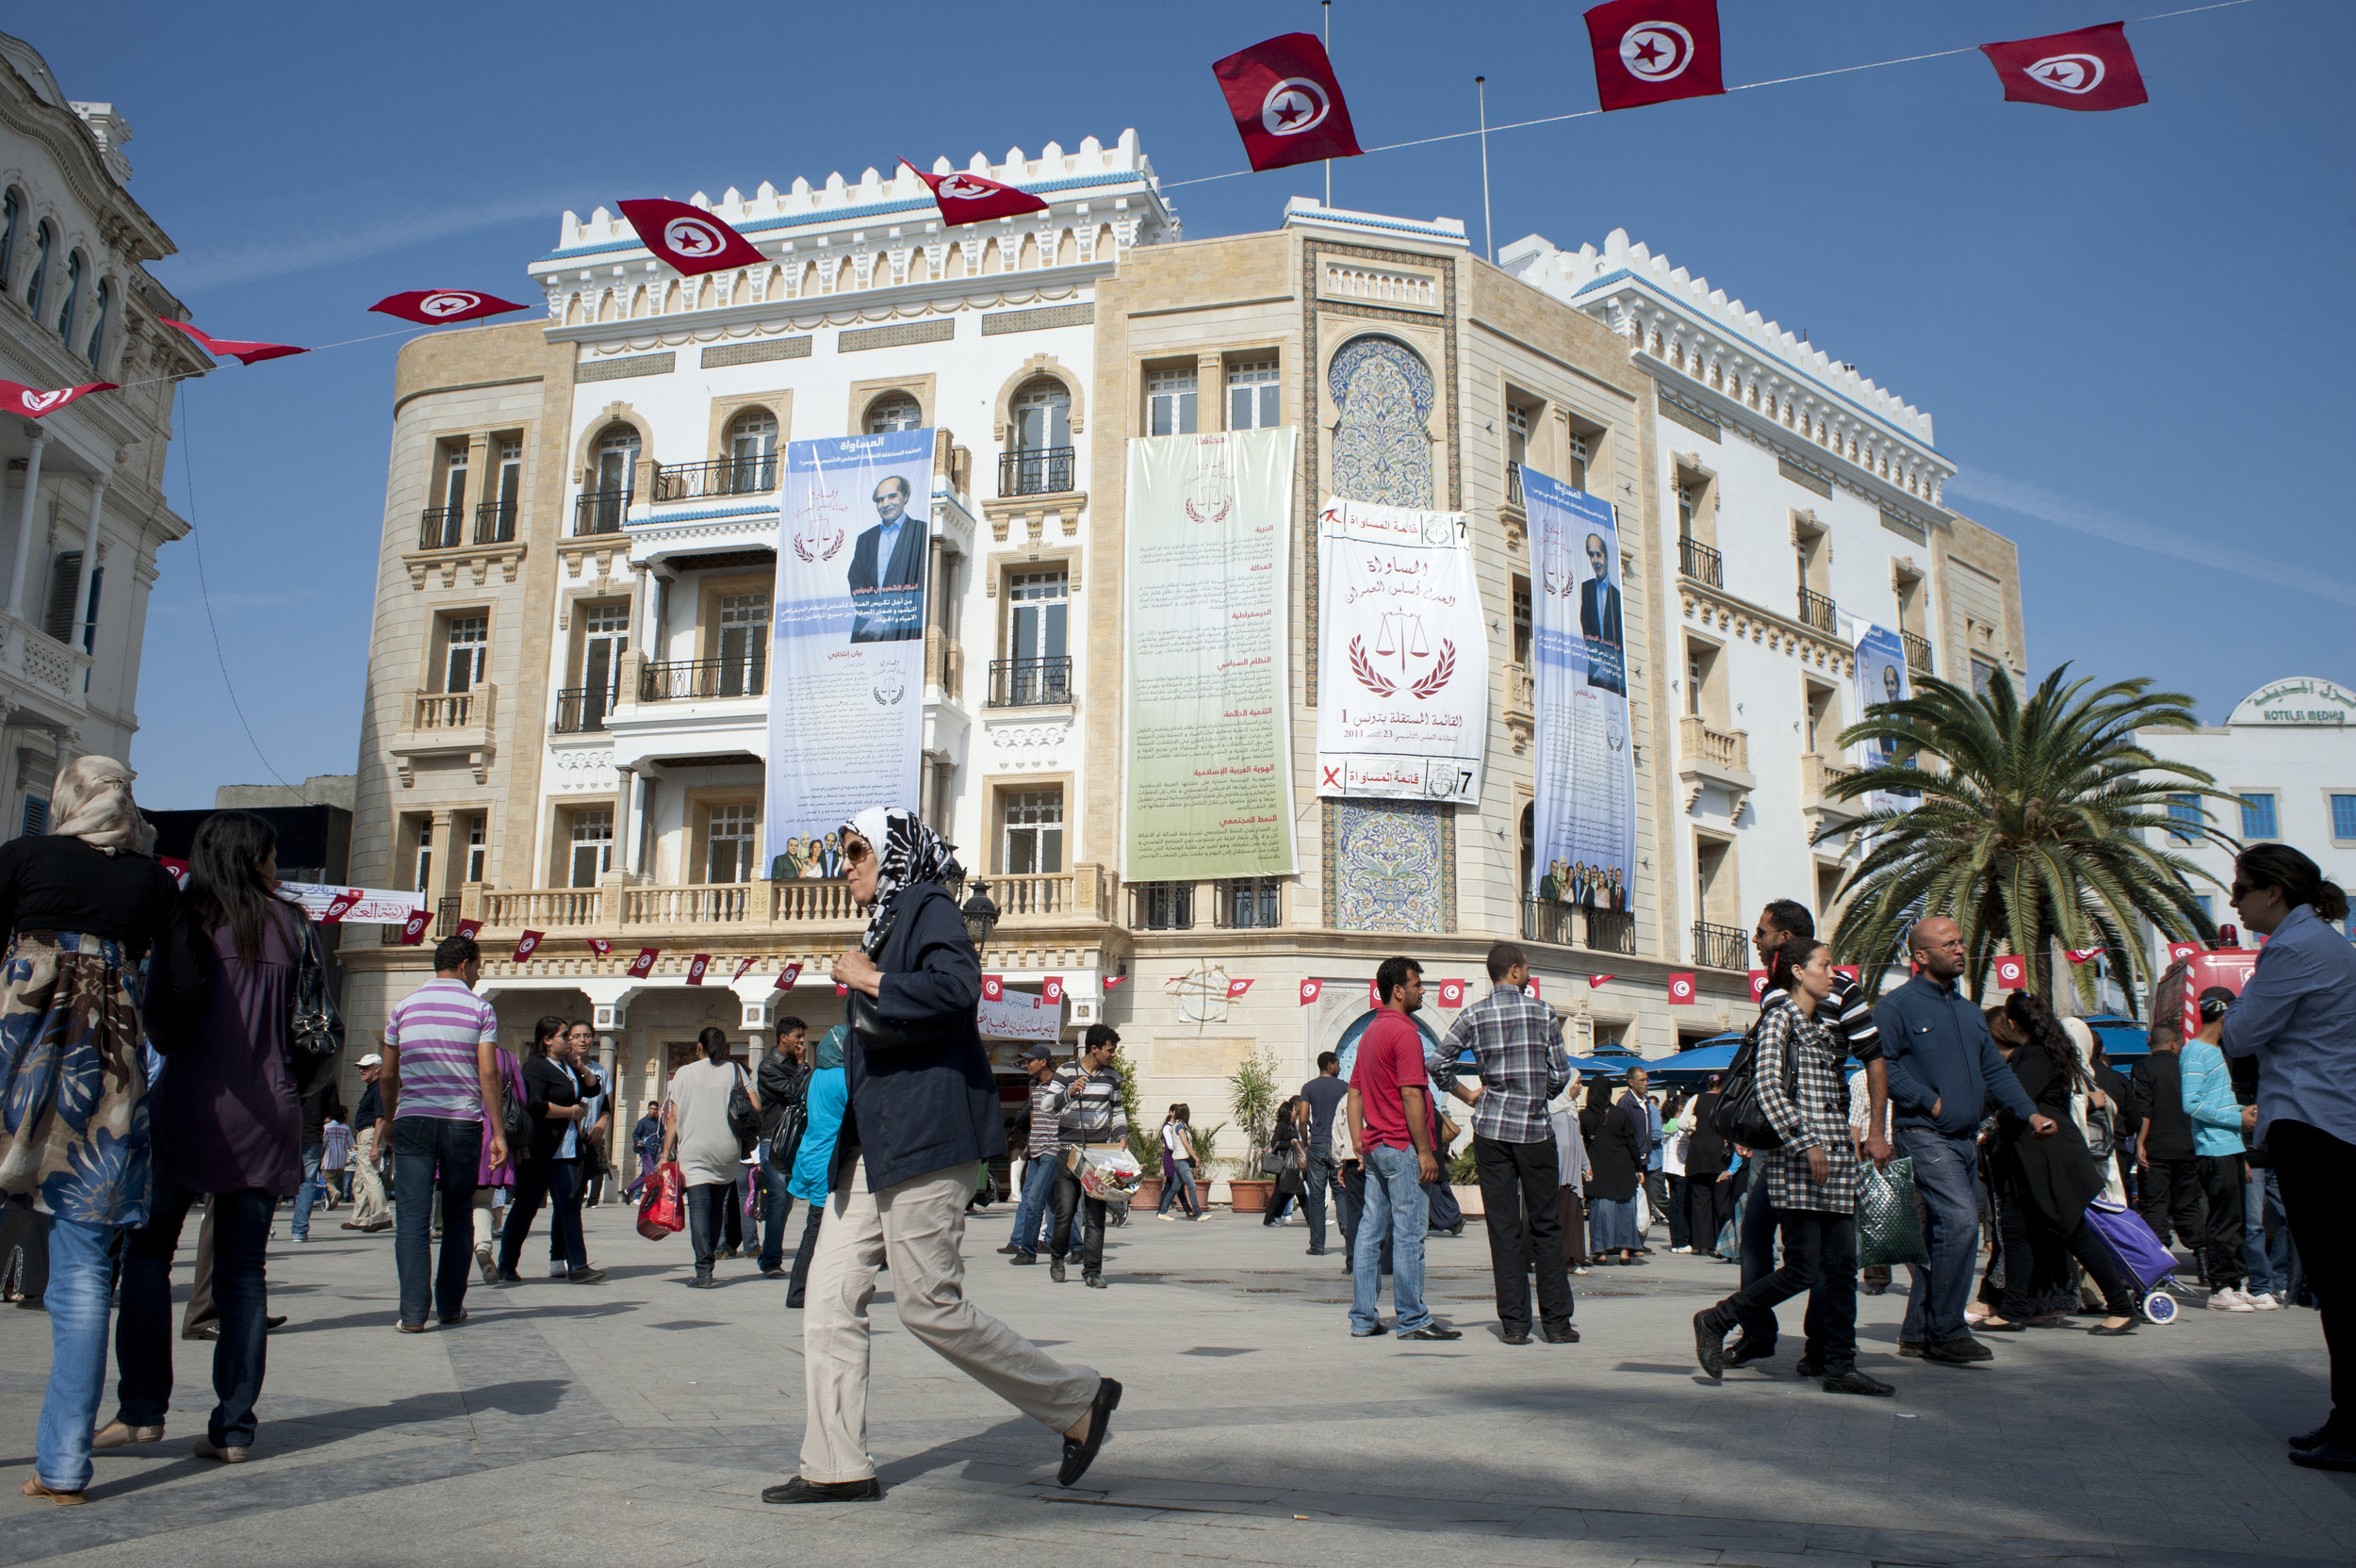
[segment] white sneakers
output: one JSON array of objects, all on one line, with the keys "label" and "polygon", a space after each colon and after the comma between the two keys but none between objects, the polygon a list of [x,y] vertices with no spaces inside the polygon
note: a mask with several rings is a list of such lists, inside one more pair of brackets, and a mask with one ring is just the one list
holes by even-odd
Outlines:
[{"label": "white sneakers", "polygon": [[2271,1293],[2260,1292],[2253,1294],[2244,1293],[2252,1309],[2258,1311],[2282,1310],[2282,1302]]},{"label": "white sneakers", "polygon": [[[2210,1310],[2247,1313],[2258,1310],[2255,1300],[2239,1288],[2228,1286],[2215,1290],[2210,1294],[2205,1306]],[[2269,1306],[2277,1305],[2269,1296],[2267,1299]]]}]

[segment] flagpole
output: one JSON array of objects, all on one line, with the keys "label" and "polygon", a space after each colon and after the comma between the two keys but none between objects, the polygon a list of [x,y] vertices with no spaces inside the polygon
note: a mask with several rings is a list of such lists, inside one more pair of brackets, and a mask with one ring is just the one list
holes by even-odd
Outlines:
[{"label": "flagpole", "polygon": [[[1322,38],[1330,60],[1331,21],[1331,0],[1320,0],[1321,8]],[[1324,191],[1323,205],[1330,210],[1332,205],[1332,159],[1323,161],[1324,180]]]},{"label": "flagpole", "polygon": [[1485,120],[1485,76],[1477,75],[1475,79],[1478,92],[1481,170],[1483,192],[1484,243],[1490,260],[1494,265],[1495,257],[1491,213],[1487,131]]}]

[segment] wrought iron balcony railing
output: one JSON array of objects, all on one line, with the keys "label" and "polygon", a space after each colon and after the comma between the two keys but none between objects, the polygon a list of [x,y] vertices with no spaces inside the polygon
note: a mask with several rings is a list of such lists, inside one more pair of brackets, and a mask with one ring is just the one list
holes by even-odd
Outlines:
[{"label": "wrought iron balcony railing", "polygon": [[777,486],[777,458],[772,454],[759,457],[725,458],[698,465],[660,466],[655,472],[653,500],[657,502],[771,493]]},{"label": "wrought iron balcony railing", "polygon": [[463,507],[443,507],[425,510],[422,514],[419,543],[419,549],[455,548],[463,544]]},{"label": "wrought iron balcony railing", "polygon": [[1000,455],[999,494],[1002,498],[1067,493],[1073,489],[1075,449],[1067,447],[1008,450]]},{"label": "wrought iron balcony railing", "polygon": [[577,498],[573,532],[576,537],[620,531],[633,499],[632,493],[627,489],[609,489],[584,492]]},{"label": "wrought iron balcony railing", "polygon": [[650,662],[643,667],[639,701],[647,702],[762,695],[765,689],[765,662],[760,658],[710,661]]},{"label": "wrought iron balcony railing", "polygon": [[1837,629],[1837,612],[1834,600],[1828,596],[1804,588],[1798,590],[1798,618],[1805,625],[1824,632],[1834,632]]},{"label": "wrought iron balcony railing", "polygon": [[473,542],[478,546],[513,542],[515,536],[517,508],[515,502],[495,500],[479,503],[476,509]]},{"label": "wrought iron balcony railing", "polygon": [[1739,928],[1696,922],[1693,927],[1693,960],[1698,967],[1726,970],[1746,970],[1750,947],[1750,936]]},{"label": "wrought iron balcony railing", "polygon": [[1723,588],[1723,559],[1718,550],[1689,536],[1679,539],[1681,575],[1710,587]]},{"label": "wrought iron balcony railing", "polygon": [[997,660],[990,662],[989,707],[1010,707],[1070,703],[1072,699],[1072,660],[1068,655],[1050,658]]}]

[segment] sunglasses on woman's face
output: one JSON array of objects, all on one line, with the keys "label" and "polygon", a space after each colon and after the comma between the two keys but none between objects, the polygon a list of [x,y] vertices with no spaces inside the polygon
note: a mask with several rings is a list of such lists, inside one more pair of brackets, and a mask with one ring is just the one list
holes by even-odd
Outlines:
[{"label": "sunglasses on woman's face", "polygon": [[872,852],[869,844],[859,841],[854,841],[843,845],[843,853],[845,863],[849,865],[857,865],[867,859]]}]

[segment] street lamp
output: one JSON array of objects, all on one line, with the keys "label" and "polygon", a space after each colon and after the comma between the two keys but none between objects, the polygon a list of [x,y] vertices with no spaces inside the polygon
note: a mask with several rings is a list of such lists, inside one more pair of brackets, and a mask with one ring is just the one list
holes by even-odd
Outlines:
[{"label": "street lamp", "polygon": [[999,921],[1000,912],[997,906],[988,896],[986,883],[977,879],[973,885],[973,891],[961,907],[961,914],[971,939],[977,950],[984,947]]}]

